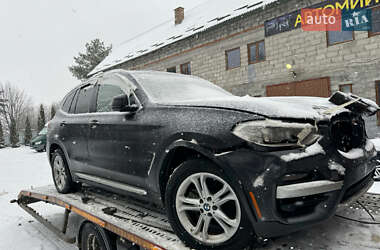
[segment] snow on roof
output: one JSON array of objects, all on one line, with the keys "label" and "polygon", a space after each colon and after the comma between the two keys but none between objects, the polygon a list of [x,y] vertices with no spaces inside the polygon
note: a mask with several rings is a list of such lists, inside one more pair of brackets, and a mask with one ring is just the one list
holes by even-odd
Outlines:
[{"label": "snow on roof", "polygon": [[173,18],[166,22],[156,26],[149,30],[129,40],[114,48],[109,56],[104,59],[89,75],[92,75],[96,73],[149,53],[168,45],[184,39],[197,33],[199,33],[228,20],[259,8],[263,8],[267,5],[278,0],[208,0],[194,8],[185,12],[185,18],[181,24],[175,25]]}]

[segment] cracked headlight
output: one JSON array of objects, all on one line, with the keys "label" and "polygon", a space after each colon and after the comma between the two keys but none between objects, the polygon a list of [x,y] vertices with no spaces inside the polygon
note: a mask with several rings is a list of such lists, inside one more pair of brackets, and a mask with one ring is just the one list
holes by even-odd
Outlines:
[{"label": "cracked headlight", "polygon": [[304,147],[313,144],[321,136],[316,133],[318,132],[316,127],[307,123],[301,123],[285,122],[267,119],[263,120],[244,122],[236,125],[232,132],[234,135],[251,143],[266,147]]}]

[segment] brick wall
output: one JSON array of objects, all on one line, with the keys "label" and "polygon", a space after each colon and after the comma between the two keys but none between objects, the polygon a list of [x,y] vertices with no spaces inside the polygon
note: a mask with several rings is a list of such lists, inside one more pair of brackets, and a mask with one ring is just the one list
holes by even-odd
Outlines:
[{"label": "brick wall", "polygon": [[[360,31],[355,32],[355,40],[353,41],[331,46],[327,46],[326,32],[305,32],[299,29],[264,38],[264,21],[319,2],[321,0],[307,1],[292,0],[288,1],[283,1],[268,6],[264,9],[257,10],[219,25],[201,33],[120,65],[115,68],[160,70],[164,71],[170,67],[177,66],[177,72],[180,72],[179,65],[191,61],[192,74],[209,80],[238,95],[265,96],[265,89],[267,85],[325,77],[330,77],[332,92],[337,91],[340,84],[352,84],[354,94],[375,100],[375,80],[380,80],[380,35],[368,38],[368,32]],[[260,63],[248,64],[248,49],[247,44],[258,41],[265,39],[266,60]],[[241,67],[230,70],[226,70],[225,50],[240,47],[241,57]],[[370,137],[373,137],[378,131],[375,119],[371,119],[368,125]],[[287,62],[292,64],[297,75],[295,80],[286,67]]]}]

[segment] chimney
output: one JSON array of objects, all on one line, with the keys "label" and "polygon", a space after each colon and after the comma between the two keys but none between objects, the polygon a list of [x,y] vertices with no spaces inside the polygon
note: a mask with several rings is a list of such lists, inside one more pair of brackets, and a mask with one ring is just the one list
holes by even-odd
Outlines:
[{"label": "chimney", "polygon": [[174,10],[175,12],[175,25],[181,24],[184,19],[184,9],[183,7],[179,7]]}]

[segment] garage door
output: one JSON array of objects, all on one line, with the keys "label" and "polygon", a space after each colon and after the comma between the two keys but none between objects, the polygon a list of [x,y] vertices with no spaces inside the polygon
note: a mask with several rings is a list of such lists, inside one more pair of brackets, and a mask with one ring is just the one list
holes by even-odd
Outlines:
[{"label": "garage door", "polygon": [[330,80],[329,76],[324,78],[314,79],[301,81],[267,86],[266,89],[267,96],[310,96],[325,97],[329,97],[331,93],[330,92]]}]

